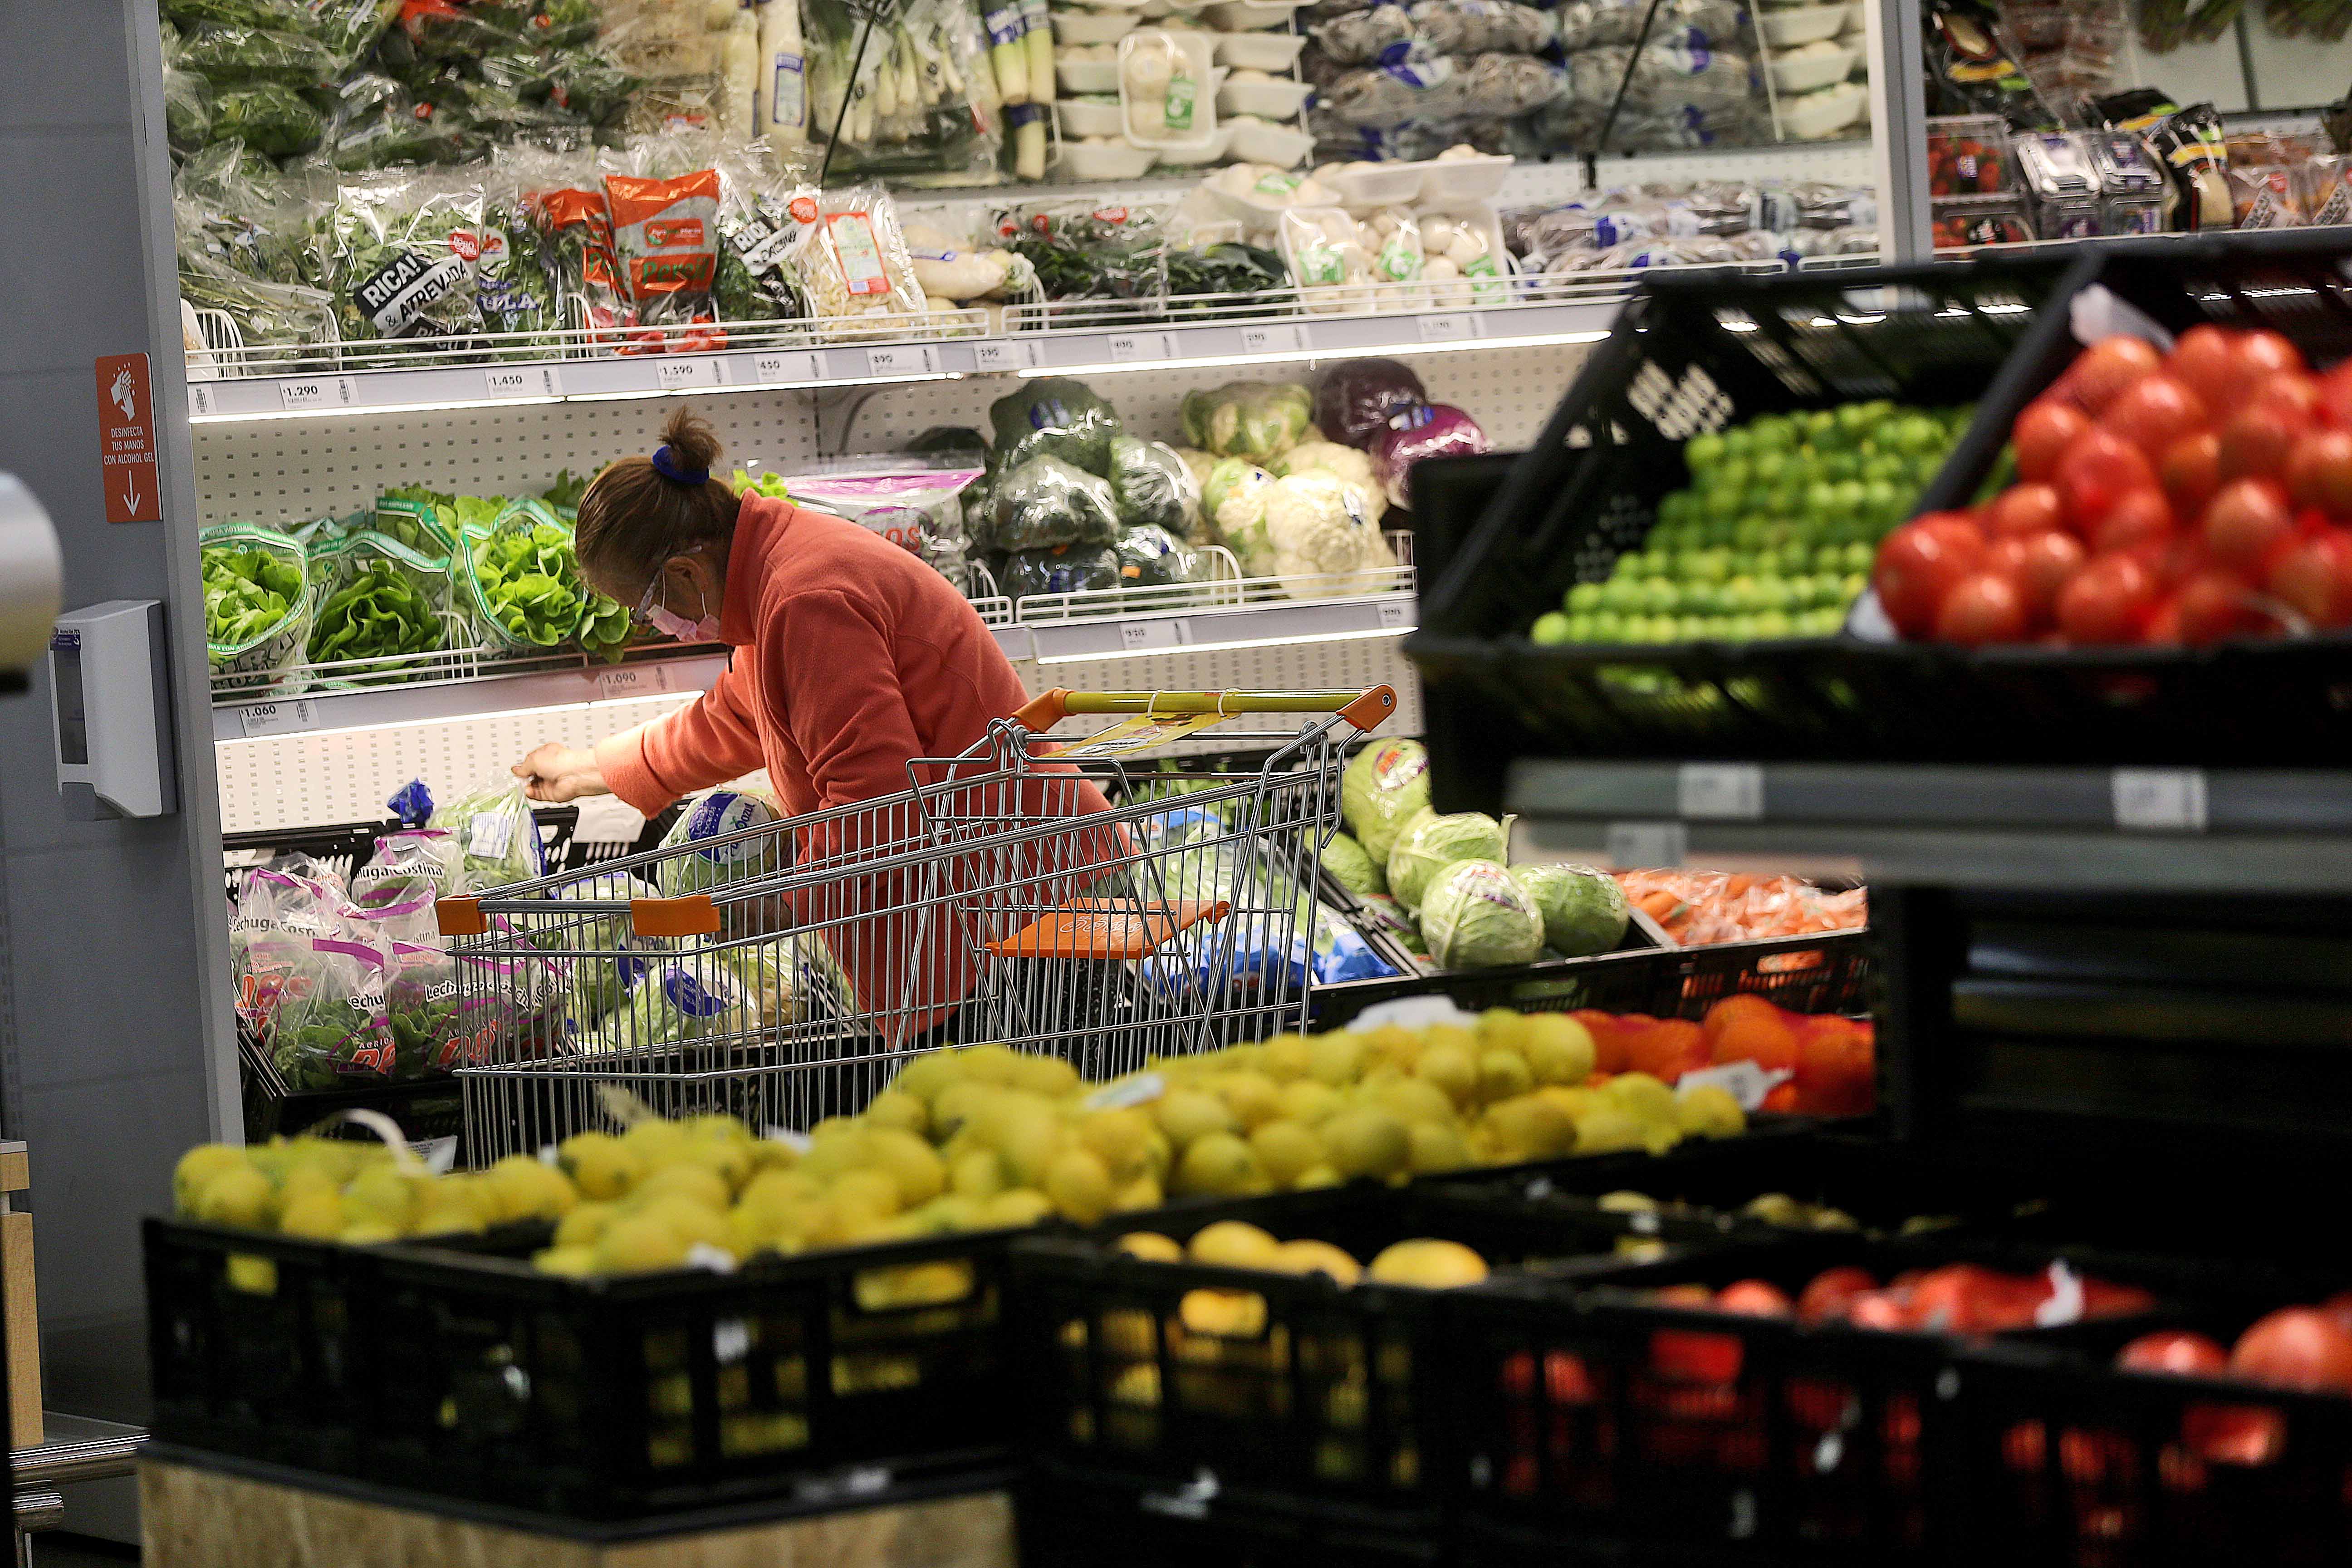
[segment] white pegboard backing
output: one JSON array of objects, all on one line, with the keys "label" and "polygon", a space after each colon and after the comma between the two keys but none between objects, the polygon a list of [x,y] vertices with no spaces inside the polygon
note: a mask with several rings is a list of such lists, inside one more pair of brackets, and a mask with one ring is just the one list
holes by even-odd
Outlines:
[{"label": "white pegboard backing", "polygon": [[[1422,705],[1416,672],[1402,652],[1402,634],[1325,643],[1123,657],[1045,664],[1021,659],[1014,664],[1032,697],[1058,687],[1075,690],[1228,690],[1363,689],[1384,683],[1397,690],[1398,710],[1379,732],[1394,736],[1422,733]],[[1172,755],[1233,750],[1213,729],[1198,740],[1164,748]],[[1067,720],[1052,733],[1067,739],[1087,736],[1104,727],[1098,716]],[[1251,729],[1251,721],[1239,720],[1231,728]]]},{"label": "white pegboard backing", "polygon": [[[527,495],[545,488],[561,469],[591,470],[615,457],[650,451],[674,401],[656,398],[366,416],[345,420],[295,420],[208,424],[194,426],[200,506],[205,523],[236,520],[284,524],[343,514],[370,504],[382,489],[412,482],[458,494]],[[803,394],[748,392],[698,399],[696,405],[716,426],[731,463],[753,459],[777,466],[805,461],[817,452],[814,402]]]},{"label": "white pegboard backing", "polygon": [[650,699],[564,706],[362,731],[330,731],[218,742],[215,747],[224,834],[359,821],[385,816],[385,799],[412,778],[421,778],[439,801],[502,775],[532,748],[550,740],[582,748],[682,705],[687,699],[674,694]]}]

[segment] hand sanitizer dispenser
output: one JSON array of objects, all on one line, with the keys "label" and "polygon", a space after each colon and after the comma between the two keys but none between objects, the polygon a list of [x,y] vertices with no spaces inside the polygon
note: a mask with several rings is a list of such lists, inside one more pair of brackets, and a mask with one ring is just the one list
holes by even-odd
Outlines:
[{"label": "hand sanitizer dispenser", "polygon": [[176,785],[171,741],[171,710],[163,603],[155,600],[115,600],[59,615],[49,643],[50,682],[59,788],[68,816],[85,820],[159,816],[176,811]]}]

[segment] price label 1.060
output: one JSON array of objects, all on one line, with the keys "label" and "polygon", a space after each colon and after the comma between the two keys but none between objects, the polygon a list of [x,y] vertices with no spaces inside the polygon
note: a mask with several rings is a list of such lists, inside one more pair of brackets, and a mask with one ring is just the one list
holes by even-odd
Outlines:
[{"label": "price label 1.060", "polygon": [[237,710],[241,733],[247,738],[302,732],[316,728],[318,721],[315,706],[309,699],[295,699],[278,701],[247,704]]}]

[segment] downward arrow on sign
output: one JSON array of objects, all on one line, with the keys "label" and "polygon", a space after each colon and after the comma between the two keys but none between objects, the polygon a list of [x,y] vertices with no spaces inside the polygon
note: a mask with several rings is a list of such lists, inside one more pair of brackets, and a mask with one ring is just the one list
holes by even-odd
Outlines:
[{"label": "downward arrow on sign", "polygon": [[140,500],[136,487],[136,476],[134,472],[126,472],[126,503],[130,510],[135,514],[140,505]]}]

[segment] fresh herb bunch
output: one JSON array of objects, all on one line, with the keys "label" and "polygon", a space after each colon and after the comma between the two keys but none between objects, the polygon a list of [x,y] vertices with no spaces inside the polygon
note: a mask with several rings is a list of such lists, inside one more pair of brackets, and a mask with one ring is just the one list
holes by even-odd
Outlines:
[{"label": "fresh herb bunch", "polygon": [[206,546],[201,552],[201,573],[205,593],[208,642],[226,647],[244,646],[266,635],[291,615],[304,590],[300,568],[265,550]]},{"label": "fresh herb bunch", "polygon": [[431,652],[442,644],[443,621],[423,589],[394,562],[380,557],[371,561],[322,604],[314,616],[309,654],[313,662],[370,658]]}]

